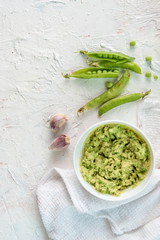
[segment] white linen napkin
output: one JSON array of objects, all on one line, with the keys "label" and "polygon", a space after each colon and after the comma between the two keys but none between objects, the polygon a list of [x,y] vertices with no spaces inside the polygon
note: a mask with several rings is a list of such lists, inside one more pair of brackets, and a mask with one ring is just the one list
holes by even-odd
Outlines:
[{"label": "white linen napkin", "polygon": [[[148,186],[140,195],[129,200],[114,203],[98,199],[86,191],[80,184],[73,170],[65,170],[53,168],[43,177],[39,184],[37,191],[38,204],[42,220],[50,239],[57,240],[104,240],[108,239],[125,240],[135,240],[144,239],[149,240],[153,239],[156,240],[160,239],[160,171],[158,168],[155,172],[154,177]],[[138,116],[140,116],[138,123],[149,137],[155,147],[155,151],[159,150],[157,146],[160,140],[159,131],[155,131],[155,129],[160,122],[160,112],[158,109],[160,102],[156,103],[152,100],[146,99],[138,109]],[[156,151],[157,163],[157,167],[159,154]],[[157,122],[155,126],[155,118]]]},{"label": "white linen napkin", "polygon": [[160,166],[160,99],[155,98],[147,98],[141,103],[143,104],[139,104],[138,111],[138,126],[144,131],[151,142],[154,148],[154,151],[156,163],[156,168],[159,168]]}]

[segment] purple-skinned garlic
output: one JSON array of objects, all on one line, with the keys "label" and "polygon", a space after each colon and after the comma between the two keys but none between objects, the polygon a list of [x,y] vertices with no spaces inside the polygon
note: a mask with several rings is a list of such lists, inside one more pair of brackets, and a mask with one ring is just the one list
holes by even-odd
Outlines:
[{"label": "purple-skinned garlic", "polygon": [[50,127],[53,132],[55,132],[61,128],[66,122],[68,119],[66,115],[65,114],[57,113],[59,114],[55,114],[54,116],[51,116],[50,121]]},{"label": "purple-skinned garlic", "polygon": [[56,151],[60,151],[68,147],[70,143],[70,141],[69,137],[66,137],[68,136],[61,134],[63,135],[61,135],[55,139],[53,141],[49,147],[50,150]]}]

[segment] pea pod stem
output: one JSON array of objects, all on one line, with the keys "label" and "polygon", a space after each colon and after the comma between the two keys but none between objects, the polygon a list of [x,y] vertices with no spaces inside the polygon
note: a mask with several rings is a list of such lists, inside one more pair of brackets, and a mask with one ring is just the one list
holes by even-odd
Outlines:
[{"label": "pea pod stem", "polygon": [[114,68],[122,68],[131,70],[139,74],[143,73],[141,72],[141,68],[134,62],[128,62],[122,63],[118,62],[114,63],[115,62],[102,61],[90,62],[87,60],[88,65],[95,67],[99,67]]},{"label": "pea pod stem", "polygon": [[150,89],[149,91],[148,91],[144,93],[135,93],[128,95],[121,96],[113,99],[105,103],[99,108],[98,115],[101,116],[105,113],[114,108],[123,104],[136,101],[142,98],[143,98],[148,95],[151,91]]},{"label": "pea pod stem", "polygon": [[130,78],[130,74],[128,70],[126,70],[119,81],[111,88],[100,95],[93,99],[87,103],[77,111],[77,113],[78,115],[86,110],[87,110],[98,107],[100,105],[107,101],[108,101],[113,98],[117,97],[123,90],[126,86]]}]

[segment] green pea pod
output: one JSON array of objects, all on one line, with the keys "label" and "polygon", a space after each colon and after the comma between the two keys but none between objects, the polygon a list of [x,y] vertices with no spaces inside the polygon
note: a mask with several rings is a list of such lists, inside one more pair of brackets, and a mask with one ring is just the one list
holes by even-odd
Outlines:
[{"label": "green pea pod", "polygon": [[132,62],[127,62],[123,63],[121,62],[112,63],[107,61],[98,61],[96,62],[88,62],[87,61],[88,65],[98,67],[100,67],[105,68],[103,67],[110,68],[120,68],[129,69],[139,74],[141,74],[141,69],[136,63]]},{"label": "green pea pod", "polygon": [[87,103],[82,107],[78,110],[77,114],[79,114],[85,111],[90,109],[95,108],[107,101],[108,101],[113,98],[117,97],[123,90],[127,84],[130,78],[130,74],[128,70],[127,69],[119,81],[111,88],[100,95],[93,99]]},{"label": "green pea pod", "polygon": [[104,51],[96,52],[80,51],[80,53],[87,55],[89,57],[101,60],[103,60],[111,62],[116,62],[120,61],[125,62],[132,61],[136,58],[132,57],[131,57],[122,53],[116,52],[106,52]]},{"label": "green pea pod", "polygon": [[94,78],[115,78],[119,76],[119,70],[115,69],[102,68],[90,67],[91,68],[86,68],[78,70],[70,74],[62,75],[66,78],[74,77],[75,78],[81,78],[85,79]]},{"label": "green pea pod", "polygon": [[150,90],[145,93],[136,93],[128,95],[121,96],[116,98],[112,99],[109,101],[105,103],[99,108],[98,115],[101,116],[105,113],[114,108],[123,104],[139,100],[139,99],[143,98],[151,92],[151,90]]}]

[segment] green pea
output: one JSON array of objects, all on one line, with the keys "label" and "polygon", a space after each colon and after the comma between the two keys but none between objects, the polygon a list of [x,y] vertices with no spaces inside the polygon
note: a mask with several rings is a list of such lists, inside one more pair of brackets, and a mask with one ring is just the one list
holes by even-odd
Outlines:
[{"label": "green pea", "polygon": [[103,70],[103,73],[107,73],[107,70]]},{"label": "green pea", "polygon": [[148,70],[145,74],[145,77],[150,78],[152,75],[153,74],[149,71]]},{"label": "green pea", "polygon": [[151,56],[146,56],[146,58],[145,58],[147,62],[149,62],[153,59],[152,58]]},{"label": "green pea", "polygon": [[130,46],[133,47],[136,45],[136,41],[132,40],[131,42],[130,40]]},{"label": "green pea", "polygon": [[113,87],[113,83],[111,82],[106,82],[106,83],[107,88],[112,88]]},{"label": "green pea", "polygon": [[103,72],[100,70],[98,70],[97,73],[100,74]]},{"label": "green pea", "polygon": [[115,70],[112,72],[117,73],[119,72],[119,70]]},{"label": "green pea", "polygon": [[97,54],[98,57],[102,57],[102,54]]},{"label": "green pea", "polygon": [[96,74],[96,71],[91,72],[94,74]]},{"label": "green pea", "polygon": [[154,79],[157,80],[158,78],[158,76],[156,75],[154,75]]},{"label": "green pea", "polygon": [[117,55],[117,59],[122,60],[123,58],[124,57],[118,56]]},{"label": "green pea", "polygon": [[88,71],[87,74],[91,74],[91,71]]},{"label": "green pea", "polygon": [[101,57],[106,58],[109,56],[107,54],[102,54],[104,55]]},{"label": "green pea", "polygon": [[107,56],[110,58],[112,58],[112,55],[110,54]]}]

